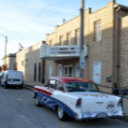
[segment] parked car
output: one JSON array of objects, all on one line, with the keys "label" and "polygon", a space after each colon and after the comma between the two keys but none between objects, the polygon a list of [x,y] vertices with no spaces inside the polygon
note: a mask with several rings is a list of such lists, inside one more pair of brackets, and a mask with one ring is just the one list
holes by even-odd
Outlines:
[{"label": "parked car", "polygon": [[44,105],[48,107],[57,112],[57,115],[59,120],[63,120],[65,119],[67,115],[77,120],[88,119],[98,118],[115,117],[121,117],[123,116],[122,105],[122,100],[120,97],[100,92],[97,86],[93,81],[82,79],[67,77],[54,77],[50,78],[47,85],[45,86],[35,86],[34,89],[34,93],[35,103],[37,106],[42,105]]},{"label": "parked car", "polygon": [[1,84],[1,79],[3,75],[3,72],[0,72],[0,86]]},{"label": "parked car", "polygon": [[10,86],[10,87],[13,86],[17,86],[21,88],[23,88],[23,73],[21,71],[11,70],[6,70],[8,71],[4,71],[1,79],[1,85],[5,87],[6,88]]}]

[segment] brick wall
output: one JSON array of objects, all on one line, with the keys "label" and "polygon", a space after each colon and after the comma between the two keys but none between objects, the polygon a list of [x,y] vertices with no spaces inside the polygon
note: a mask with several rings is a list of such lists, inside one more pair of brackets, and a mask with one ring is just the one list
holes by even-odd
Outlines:
[{"label": "brick wall", "polygon": [[128,86],[128,16],[127,16],[123,18],[122,19],[121,31],[120,46],[120,86]]},{"label": "brick wall", "polygon": [[[40,48],[42,44],[42,42],[40,42],[28,48],[26,48],[23,50],[18,52],[16,56],[17,69],[18,71],[22,71],[24,75],[24,82],[26,83],[30,83],[30,84],[34,82],[38,82],[38,76],[39,78],[38,74],[39,70],[38,69],[39,65],[38,64],[41,63],[41,59],[39,57],[40,52]],[[36,81],[34,81],[34,64],[37,64],[37,73]]]}]

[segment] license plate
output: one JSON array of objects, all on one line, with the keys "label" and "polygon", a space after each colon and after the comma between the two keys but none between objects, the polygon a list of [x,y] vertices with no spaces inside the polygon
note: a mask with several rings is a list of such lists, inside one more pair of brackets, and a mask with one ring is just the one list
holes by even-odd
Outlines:
[{"label": "license plate", "polygon": [[107,117],[107,114],[105,113],[99,113],[98,115],[97,113],[97,118],[103,118]]}]

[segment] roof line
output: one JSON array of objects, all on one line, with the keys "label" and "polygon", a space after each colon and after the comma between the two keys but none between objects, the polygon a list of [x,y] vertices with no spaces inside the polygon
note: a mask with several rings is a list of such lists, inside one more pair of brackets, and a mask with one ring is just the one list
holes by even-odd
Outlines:
[{"label": "roof line", "polygon": [[128,11],[128,6],[123,5],[119,4],[115,4],[114,7],[115,9],[120,10]]}]

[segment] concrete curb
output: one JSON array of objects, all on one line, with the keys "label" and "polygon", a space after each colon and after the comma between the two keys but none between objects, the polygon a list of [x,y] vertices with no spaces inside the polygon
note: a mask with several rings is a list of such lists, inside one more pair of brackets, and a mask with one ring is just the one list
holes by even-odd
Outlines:
[{"label": "concrete curb", "polygon": [[128,116],[124,116],[122,119],[122,120],[127,121],[128,121]]},{"label": "concrete curb", "polygon": [[24,84],[24,88],[31,90],[35,89],[33,88],[35,87],[27,84]]}]

